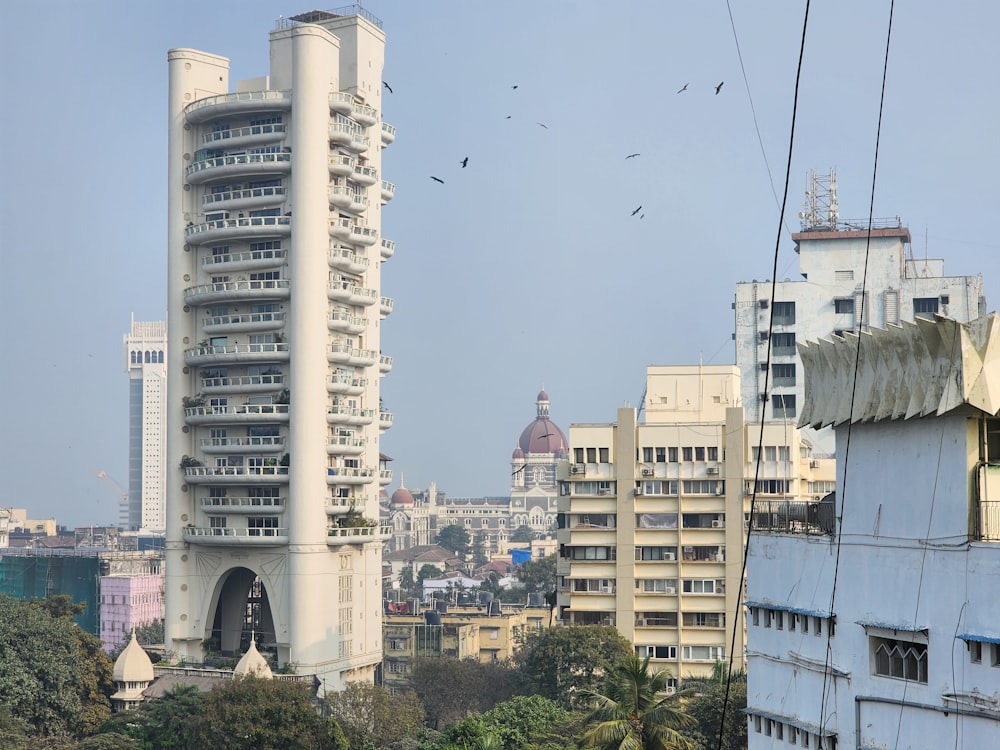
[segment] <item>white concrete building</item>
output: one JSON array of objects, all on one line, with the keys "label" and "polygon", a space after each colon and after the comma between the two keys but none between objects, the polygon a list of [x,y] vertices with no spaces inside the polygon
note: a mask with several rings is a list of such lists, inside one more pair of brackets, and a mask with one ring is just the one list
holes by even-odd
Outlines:
[{"label": "white concrete building", "polygon": [[986,748],[1000,744],[1000,421],[1000,318],[994,313],[966,324],[940,317],[801,346],[807,396],[800,423],[836,429],[838,478],[834,522],[817,532],[782,523],[767,507],[754,510],[748,569],[748,708],[750,750],[792,746],[818,748]]},{"label": "white concrete building", "polygon": [[[736,361],[742,377],[742,398],[748,421],[797,419],[804,398],[802,366],[795,344],[849,332],[877,328],[939,313],[964,322],[986,313],[981,276],[945,276],[943,259],[914,257],[910,233],[897,219],[879,222],[869,235],[868,230],[836,222],[808,225],[792,236],[799,259],[800,280],[740,282],[737,286],[734,306],[735,320]],[[833,453],[828,433],[818,438],[807,430],[817,452]]]},{"label": "white concrete building", "polygon": [[315,11],[279,20],[270,34],[270,74],[230,85],[228,59],[204,52],[180,48],[169,51],[168,318],[169,366],[166,648],[173,658],[199,663],[204,641],[223,653],[232,653],[252,630],[280,668],[291,663],[300,675],[316,674],[331,691],[352,680],[370,680],[381,657],[381,548],[389,532],[378,524],[380,483],[379,435],[393,417],[380,409],[379,380],[392,366],[380,346],[381,321],[392,311],[392,300],[381,295],[381,264],[395,252],[392,241],[380,235],[381,211],[395,187],[382,178],[382,150],[396,134],[382,116],[384,37],[380,21],[358,5],[341,12]]},{"label": "white concrete building", "polygon": [[[793,424],[766,423],[762,439],[759,426],[747,425],[739,400],[739,372],[734,365],[656,366],[648,367],[644,423],[638,422],[636,408],[618,408],[616,424],[570,424],[570,460],[562,465],[559,511],[558,606],[560,621],[570,625],[612,624],[656,670],[669,669],[674,684],[677,678],[709,675],[716,660],[728,659],[733,642],[737,647],[736,667],[741,667],[745,631],[741,587],[745,517],[754,494],[779,508],[798,500],[815,515],[819,505],[813,498],[833,483],[833,460],[815,460]],[[758,462],[760,440],[764,451]]]},{"label": "white concrete building", "polygon": [[167,333],[165,321],[140,322],[132,319],[130,331],[124,337],[124,366],[129,379],[129,467],[127,492],[120,500],[119,526],[127,530],[163,533],[166,527],[166,450],[164,442],[167,413]]}]

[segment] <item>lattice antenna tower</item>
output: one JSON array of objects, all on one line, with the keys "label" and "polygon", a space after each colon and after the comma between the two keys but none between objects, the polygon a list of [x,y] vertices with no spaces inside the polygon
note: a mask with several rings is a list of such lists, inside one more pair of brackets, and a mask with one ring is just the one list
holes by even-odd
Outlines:
[{"label": "lattice antenna tower", "polygon": [[835,168],[831,168],[828,174],[822,175],[810,170],[807,177],[806,197],[803,203],[803,209],[799,214],[802,231],[823,229],[836,230],[839,218],[839,211],[836,193],[837,189]]}]

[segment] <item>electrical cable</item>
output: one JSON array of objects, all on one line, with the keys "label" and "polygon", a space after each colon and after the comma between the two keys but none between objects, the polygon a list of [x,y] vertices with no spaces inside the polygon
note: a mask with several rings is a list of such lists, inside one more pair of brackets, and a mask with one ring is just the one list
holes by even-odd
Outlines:
[{"label": "electrical cable", "polygon": [[[864,267],[861,288],[861,310],[854,313],[858,316],[858,328],[849,414],[846,432],[840,502],[840,512],[835,516],[836,549],[829,610],[832,619],[834,615],[841,551],[841,533],[847,496],[846,488],[848,475],[850,446],[855,402],[857,391],[861,346],[861,336],[867,319],[865,315],[866,307],[867,279],[874,211],[874,200],[882,122],[883,115],[894,6],[894,0],[890,0],[889,17],[885,49],[879,111],[874,152]],[[829,683],[829,666],[831,658],[831,636],[828,629],[821,698],[819,727],[821,748],[825,729],[827,692]]]},{"label": "electrical cable", "polygon": [[[771,299],[775,296],[781,232],[787,205],[792,159],[794,149],[796,120],[810,5],[810,0],[806,0],[795,81],[783,196],[776,235],[773,265]],[[743,548],[739,591],[738,596],[742,597],[745,586],[749,546],[757,497],[757,483],[759,478],[763,452],[764,428],[764,421],[762,412],[758,442],[758,450],[750,508],[750,526],[747,531],[747,541]],[[736,642],[738,618],[734,619],[729,658],[729,665],[724,699],[720,718],[717,750],[722,749],[726,716],[729,704]],[[770,335],[767,342],[764,393],[768,391],[772,345]],[[773,326],[775,305],[769,304],[769,331]]]}]

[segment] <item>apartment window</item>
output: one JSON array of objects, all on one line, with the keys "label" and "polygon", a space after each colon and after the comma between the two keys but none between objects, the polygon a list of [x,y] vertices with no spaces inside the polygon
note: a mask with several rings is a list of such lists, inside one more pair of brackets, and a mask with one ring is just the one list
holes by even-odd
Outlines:
[{"label": "apartment window", "polygon": [[874,636],[869,637],[873,663],[873,671],[876,675],[889,677],[927,684],[927,643]]},{"label": "apartment window", "polygon": [[781,387],[794,386],[796,382],[796,367],[795,363],[777,363],[772,365],[772,386]]},{"label": "apartment window", "polygon": [[586,448],[587,462],[589,463],[597,463],[597,453],[596,448]]},{"label": "apartment window", "polygon": [[683,626],[688,627],[719,628],[725,627],[725,613],[687,612],[683,614]]},{"label": "apartment window", "polygon": [[721,646],[684,646],[682,650],[683,658],[687,660],[695,660],[716,661],[725,659],[725,647]]},{"label": "apartment window", "polygon": [[682,455],[683,461],[688,462],[693,461],[693,449],[690,447],[683,447],[682,450]]},{"label": "apartment window", "polygon": [[641,645],[635,647],[636,654],[642,657],[648,657],[652,659],[677,659],[677,646],[673,645]]},{"label": "apartment window", "polygon": [[773,314],[773,322],[777,325],[793,325],[795,322],[795,301],[779,301],[774,303]]},{"label": "apartment window", "polygon": [[675,447],[670,447],[667,451],[668,461],[672,463],[678,463],[678,449]]},{"label": "apartment window", "polygon": [[706,448],[707,452],[707,461],[718,461],[718,448],[715,446],[710,446]]},{"label": "apartment window", "polygon": [[991,644],[991,666],[996,667],[1000,667],[1000,644]]},{"label": "apartment window", "polygon": [[672,561],[676,559],[676,546],[659,547],[649,546],[640,546],[635,548],[635,560],[640,561]]},{"label": "apartment window", "polygon": [[694,447],[695,455],[695,461],[705,461],[705,447]]},{"label": "apartment window", "polygon": [[[716,594],[724,593],[725,589],[724,580],[720,579],[683,579],[683,592],[687,594],[693,593]],[[757,622],[756,609],[754,611],[754,625]]]},{"label": "apartment window", "polygon": [[724,482],[720,480],[683,480],[683,490],[685,494],[724,495]]},{"label": "apartment window", "polygon": [[654,461],[653,454],[653,448],[649,447],[643,447],[642,450],[642,461],[646,463],[651,463]]},{"label": "apartment window", "polygon": [[677,579],[635,579],[635,585],[637,592],[648,594],[676,594],[677,590]]},{"label": "apartment window", "polygon": [[778,356],[791,355],[795,355],[795,333],[775,333],[772,338],[772,353]]},{"label": "apartment window", "polygon": [[784,462],[788,462],[790,459],[790,451],[788,446],[778,446],[778,460]]},{"label": "apartment window", "polygon": [[599,462],[604,464],[609,463],[609,448],[598,448],[599,456]]},{"label": "apartment window", "polygon": [[574,463],[584,463],[584,448],[574,448]]},{"label": "apartment window", "polygon": [[796,398],[795,394],[773,394],[771,398],[772,402],[772,413],[774,418],[779,419],[788,419],[796,417]]},{"label": "apartment window", "polygon": [[765,461],[772,462],[776,461],[776,446],[765,446]]},{"label": "apartment window", "polygon": [[982,642],[976,641],[968,641],[967,644],[970,656],[970,662],[976,664],[982,663]]},{"label": "apartment window", "polygon": [[838,298],[834,300],[835,314],[854,314],[854,300],[852,296],[851,298]]},{"label": "apartment window", "polygon": [[932,318],[934,314],[939,311],[939,298],[934,297],[930,298],[914,298],[913,303],[914,317]]}]

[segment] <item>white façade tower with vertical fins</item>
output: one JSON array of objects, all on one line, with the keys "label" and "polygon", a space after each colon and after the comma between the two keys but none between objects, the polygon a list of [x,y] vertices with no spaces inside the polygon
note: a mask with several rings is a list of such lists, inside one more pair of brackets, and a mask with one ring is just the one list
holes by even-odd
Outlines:
[{"label": "white fa\u00e7ade tower with vertical fins", "polygon": [[394,254],[393,242],[381,236],[381,214],[395,187],[382,178],[382,152],[396,134],[382,116],[384,37],[380,21],[359,6],[281,18],[270,34],[270,74],[230,85],[228,59],[192,49],[169,50],[168,287],[169,374],[167,432],[166,650],[174,660],[200,664],[213,651],[226,655],[247,649],[251,632],[274,667],[317,676],[326,691],[339,689],[350,680],[370,680],[381,657],[381,557],[388,530],[378,526],[378,494],[389,473],[379,471],[379,435],[393,420],[380,406],[379,382],[392,366],[380,346],[380,329],[393,304],[381,291],[380,265]]}]

